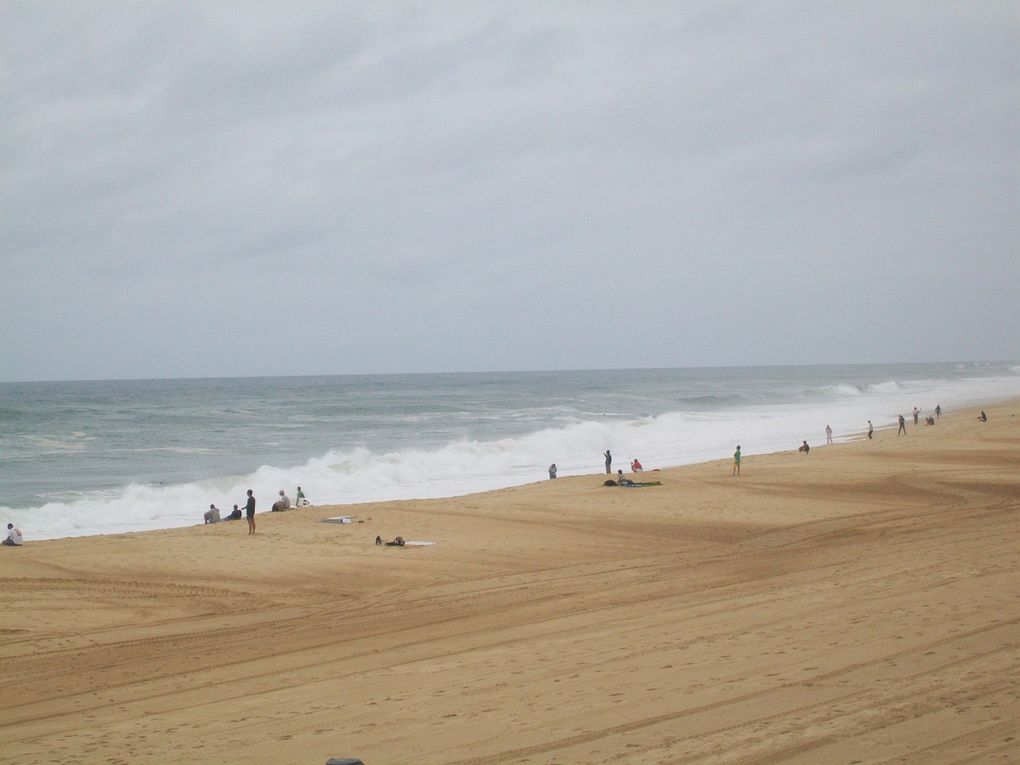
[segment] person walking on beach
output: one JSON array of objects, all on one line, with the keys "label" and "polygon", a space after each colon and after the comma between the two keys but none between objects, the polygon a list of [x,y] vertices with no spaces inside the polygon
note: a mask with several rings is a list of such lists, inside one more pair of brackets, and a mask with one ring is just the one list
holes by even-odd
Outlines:
[{"label": "person walking on beach", "polygon": [[874,429],[872,423],[869,419],[868,422],[868,430],[867,437],[870,441],[873,437],[873,435]]},{"label": "person walking on beach", "polygon": [[737,444],[733,457],[733,464],[732,475],[738,476],[740,475],[741,453],[741,446]]},{"label": "person walking on beach", "polygon": [[605,468],[606,474],[611,474],[612,458],[610,450],[606,450],[604,453],[605,461]]},{"label": "person walking on beach", "polygon": [[942,410],[940,404],[939,404],[935,407],[935,411],[936,417],[937,419],[941,417]]},{"label": "person walking on beach", "polygon": [[833,444],[832,434],[832,430],[830,425],[826,425],[825,429],[826,439],[826,444]]},{"label": "person walking on beach", "polygon": [[898,420],[899,426],[897,436],[901,434],[906,434],[905,420],[902,415],[898,415]]},{"label": "person walking on beach", "polygon": [[249,535],[254,535],[256,530],[255,517],[256,500],[251,489],[247,490],[246,516],[249,530]]}]

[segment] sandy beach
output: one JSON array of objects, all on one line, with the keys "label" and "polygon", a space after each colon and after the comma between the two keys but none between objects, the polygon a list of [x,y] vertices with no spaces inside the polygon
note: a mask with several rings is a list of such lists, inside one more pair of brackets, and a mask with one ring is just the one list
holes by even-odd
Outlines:
[{"label": "sandy beach", "polygon": [[[332,757],[360,757],[368,765],[522,763],[943,763],[1020,762],[1020,400],[986,408],[990,422],[980,424],[971,410],[945,416],[933,427],[911,425],[905,438],[888,429],[851,443],[761,456],[747,443],[740,477],[732,477],[730,459],[659,471],[648,454],[643,478],[663,485],[640,488],[604,488],[595,453],[592,473],[462,498],[303,509],[258,516],[258,533],[249,538],[244,521],[166,531],[36,542],[0,552],[1,762],[316,764]],[[435,543],[395,548],[373,545],[376,535]],[[320,522],[339,513],[353,517],[350,525]]]}]

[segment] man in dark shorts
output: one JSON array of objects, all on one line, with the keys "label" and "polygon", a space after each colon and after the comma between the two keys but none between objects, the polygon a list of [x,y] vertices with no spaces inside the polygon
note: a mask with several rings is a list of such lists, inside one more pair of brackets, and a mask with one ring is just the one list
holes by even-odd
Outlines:
[{"label": "man in dark shorts", "polygon": [[899,414],[898,418],[899,428],[897,434],[898,437],[901,433],[905,435],[907,433],[905,425],[905,420],[903,416]]},{"label": "man in dark shorts", "polygon": [[606,474],[611,474],[612,458],[610,450],[606,450],[604,453],[605,461],[605,468]]},{"label": "man in dark shorts", "polygon": [[255,514],[256,501],[253,495],[253,492],[250,488],[247,492],[246,514],[249,530],[249,535],[255,534],[256,525],[254,516]]}]

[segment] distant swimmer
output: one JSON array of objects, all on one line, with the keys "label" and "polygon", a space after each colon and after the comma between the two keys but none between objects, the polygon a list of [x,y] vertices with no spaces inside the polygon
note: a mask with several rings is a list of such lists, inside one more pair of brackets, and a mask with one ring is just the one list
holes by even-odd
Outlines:
[{"label": "distant swimmer", "polygon": [[253,535],[256,533],[255,512],[256,504],[256,500],[251,489],[247,489],[246,515],[249,531],[249,535]]},{"label": "distant swimmer", "polygon": [[741,446],[737,444],[733,457],[733,464],[732,475],[740,476],[741,454]]},{"label": "distant swimmer", "polygon": [[826,425],[825,429],[826,439],[826,444],[833,444],[832,434],[832,430],[830,425]]},{"label": "distant swimmer", "polygon": [[869,419],[868,422],[868,429],[867,436],[869,440],[873,438],[873,434],[874,430],[872,423]]},{"label": "distant swimmer", "polygon": [[612,456],[610,450],[606,450],[604,453],[605,461],[605,468],[606,474],[611,474],[612,460]]},{"label": "distant swimmer", "polygon": [[280,499],[272,505],[271,512],[279,512],[287,510],[291,508],[291,502],[289,498],[282,489],[279,492]]},{"label": "distant swimmer", "polygon": [[214,504],[210,504],[209,510],[204,513],[204,524],[216,523],[221,520],[220,511]]},{"label": "distant swimmer", "polygon": [[905,425],[905,420],[902,415],[898,415],[898,420],[899,426],[897,436],[901,434],[905,434],[907,433]]},{"label": "distant swimmer", "polygon": [[7,523],[8,535],[0,544],[7,546],[22,546],[23,542],[23,536],[20,530],[13,525],[13,523]]},{"label": "distant swimmer", "polygon": [[804,440],[798,450],[800,452],[807,454],[810,452],[810,447],[808,443]]},{"label": "distant swimmer", "polygon": [[555,479],[557,476],[557,467],[555,463],[549,465],[548,471],[549,479]]}]

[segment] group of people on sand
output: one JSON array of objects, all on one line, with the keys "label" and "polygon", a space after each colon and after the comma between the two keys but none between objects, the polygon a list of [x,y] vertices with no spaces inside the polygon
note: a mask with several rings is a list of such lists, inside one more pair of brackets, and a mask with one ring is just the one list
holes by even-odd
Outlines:
[{"label": "group of people on sand", "polygon": [[[285,511],[292,507],[304,507],[310,504],[300,486],[298,485],[296,495],[296,504],[292,505],[291,501],[283,489],[279,491],[279,499],[272,505],[271,512]],[[233,510],[227,515],[221,518],[221,511],[214,504],[210,504],[209,510],[204,513],[204,523],[208,524],[223,521],[239,520],[242,516],[242,511],[237,504],[233,504]],[[244,513],[248,521],[249,535],[254,534],[256,528],[255,517],[256,500],[252,490],[248,488]]]},{"label": "group of people on sand", "polygon": [[[937,404],[930,415],[925,418],[925,424],[929,426],[935,425],[937,419],[941,418],[942,410],[941,405]],[[738,444],[733,457],[733,466],[732,475],[740,476],[741,448]],[[902,415],[898,415],[898,428],[897,435],[906,434],[906,418]],[[833,429],[827,424],[824,430],[827,444],[833,444]],[[809,455],[811,448],[806,440],[802,440],[802,444],[798,448],[798,452]],[[874,436],[874,427],[870,418],[867,422],[867,439],[871,440]],[[914,424],[918,424],[921,410],[914,406],[912,413]],[[987,416],[983,410],[977,419],[983,422],[987,421]]]},{"label": "group of people on sand", "polygon": [[[612,474],[612,456],[611,451],[607,449],[603,455],[605,459],[605,470],[606,474]],[[630,464],[631,472],[643,472],[643,466],[637,458],[633,458]],[[617,472],[622,474],[622,469]]]},{"label": "group of people on sand", "polygon": [[[612,474],[612,456],[611,451],[607,449],[603,454],[605,461],[605,471],[607,475]],[[631,472],[643,472],[643,466],[636,457],[630,463]],[[551,463],[548,468],[549,479],[553,479],[557,478],[557,467],[556,463]],[[622,470],[617,472],[622,473]]]}]

